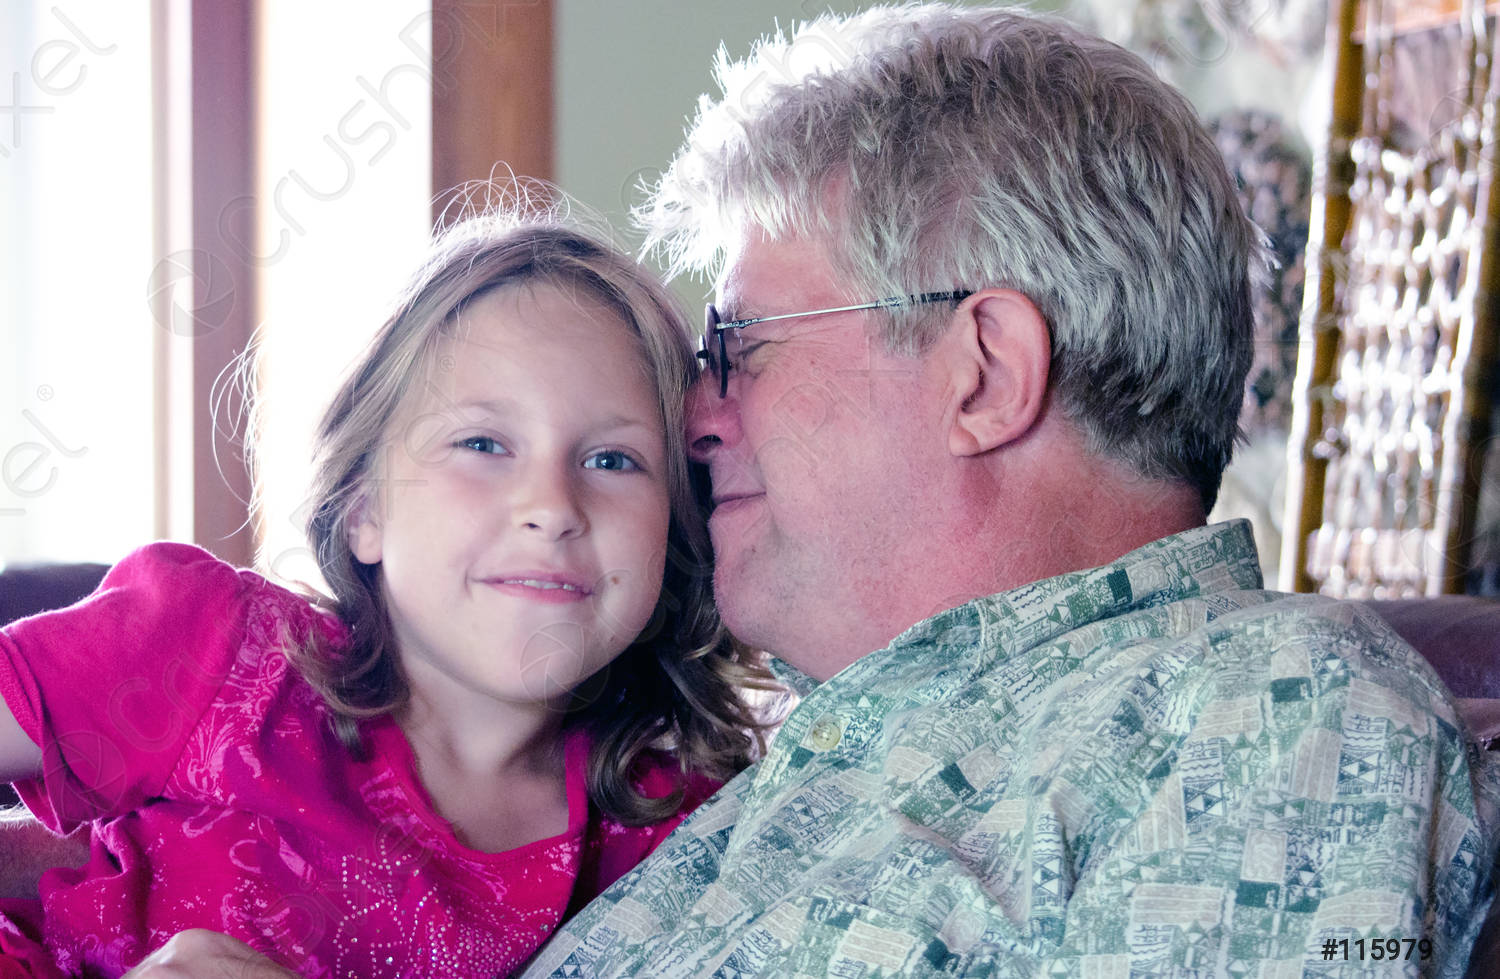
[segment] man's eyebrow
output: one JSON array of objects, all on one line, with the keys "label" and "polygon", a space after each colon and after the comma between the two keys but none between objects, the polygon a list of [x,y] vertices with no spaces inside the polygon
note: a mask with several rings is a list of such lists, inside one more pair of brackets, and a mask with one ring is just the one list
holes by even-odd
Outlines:
[{"label": "man's eyebrow", "polygon": [[730,322],[758,318],[764,314],[764,307],[734,290],[730,296],[720,292],[710,299],[718,312],[722,322]]},{"label": "man's eyebrow", "polygon": [[753,303],[747,303],[742,305],[728,306],[732,314],[721,311],[721,317],[724,322],[734,322],[761,318],[767,315],[772,315],[765,312],[763,307]]}]

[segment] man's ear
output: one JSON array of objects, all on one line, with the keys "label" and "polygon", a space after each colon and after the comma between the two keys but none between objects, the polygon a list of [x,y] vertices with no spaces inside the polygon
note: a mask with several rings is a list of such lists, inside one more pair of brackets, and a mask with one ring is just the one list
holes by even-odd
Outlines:
[{"label": "man's ear", "polygon": [[978,292],[961,304],[943,341],[950,395],[946,419],[951,453],[961,456],[979,455],[1022,436],[1036,423],[1043,409],[1052,353],[1050,331],[1044,317],[1027,296],[1013,290],[991,289]]},{"label": "man's ear", "polygon": [[382,534],[378,519],[379,502],[372,498],[370,490],[362,492],[358,501],[350,511],[344,523],[347,543],[355,558],[363,564],[376,564],[382,559]]}]

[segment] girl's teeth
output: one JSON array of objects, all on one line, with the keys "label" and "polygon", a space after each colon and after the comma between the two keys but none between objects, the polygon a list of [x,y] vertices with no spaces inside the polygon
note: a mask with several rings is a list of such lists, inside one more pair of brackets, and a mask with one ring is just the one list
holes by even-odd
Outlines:
[{"label": "girl's teeth", "polygon": [[574,591],[578,591],[577,587],[569,584],[553,582],[547,582],[529,579],[521,579],[514,582],[520,584],[531,587],[551,590],[560,588],[564,590]]}]

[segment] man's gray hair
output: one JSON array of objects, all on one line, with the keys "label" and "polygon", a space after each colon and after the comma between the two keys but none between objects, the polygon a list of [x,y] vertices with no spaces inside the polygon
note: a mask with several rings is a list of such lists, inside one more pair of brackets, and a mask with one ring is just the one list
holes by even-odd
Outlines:
[{"label": "man's gray hair", "polygon": [[[1084,431],[1092,450],[1122,459],[1145,477],[1187,480],[1210,508],[1239,432],[1238,417],[1252,344],[1251,278],[1264,270],[1264,238],[1244,214],[1226,166],[1189,102],[1132,53],[1063,23],[1014,10],[925,5],[873,9],[846,19],[828,16],[759,42],[747,60],[733,63],[721,47],[715,68],[723,99],[702,98],[685,146],[637,217],[675,272],[716,273],[732,230],[749,223],[771,234],[823,237],[850,301],[945,289],[1011,288],[1030,297],[1053,330],[1052,390],[1059,406]],[[889,312],[883,339],[893,352],[917,353],[933,341],[948,319],[930,310]]]}]

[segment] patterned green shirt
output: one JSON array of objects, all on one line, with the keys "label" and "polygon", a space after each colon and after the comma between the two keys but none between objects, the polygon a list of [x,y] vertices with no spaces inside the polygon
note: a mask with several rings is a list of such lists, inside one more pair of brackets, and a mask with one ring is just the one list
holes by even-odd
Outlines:
[{"label": "patterned green shirt", "polygon": [[[1457,974],[1489,900],[1494,839],[1489,795],[1474,788],[1481,755],[1466,743],[1447,691],[1424,661],[1362,605],[1263,591],[1249,526],[1236,522],[1191,531],[1150,544],[1105,567],[1045,580],[942,612],[807,692],[761,761],[692,815],[649,860],[596,900],[538,956],[529,976],[1017,976]],[[1374,960],[1375,939],[1398,939],[1398,962]],[[1327,941],[1348,943],[1325,960]]]}]

